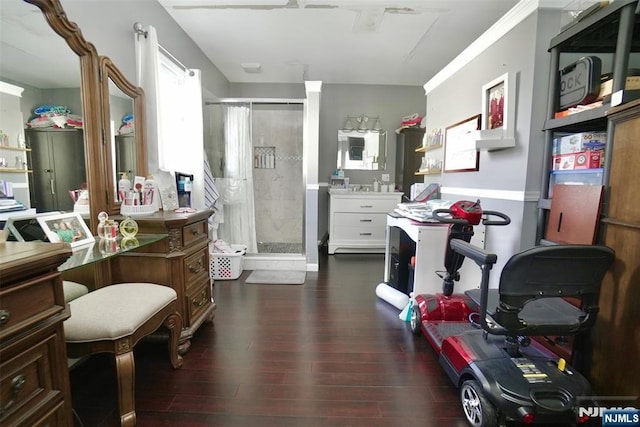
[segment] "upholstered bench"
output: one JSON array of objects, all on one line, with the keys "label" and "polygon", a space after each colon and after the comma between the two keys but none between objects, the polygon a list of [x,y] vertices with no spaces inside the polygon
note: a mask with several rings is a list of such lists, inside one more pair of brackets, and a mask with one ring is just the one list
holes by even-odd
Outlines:
[{"label": "upholstered bench", "polygon": [[88,293],[88,289],[86,286],[76,282],[65,280],[63,280],[63,289],[64,299],[67,303],[75,299]]},{"label": "upholstered bench", "polygon": [[64,322],[65,335],[69,357],[79,357],[94,353],[109,352],[115,354],[118,383],[121,426],[132,426],[136,424],[135,403],[135,369],[133,348],[141,338],[153,332],[164,324],[170,332],[169,343],[170,361],[175,369],[182,366],[182,358],[178,353],[178,343],[182,327],[182,319],[177,310],[177,294],[171,287],[147,283],[125,283],[107,286],[81,296],[69,302],[71,317]]}]

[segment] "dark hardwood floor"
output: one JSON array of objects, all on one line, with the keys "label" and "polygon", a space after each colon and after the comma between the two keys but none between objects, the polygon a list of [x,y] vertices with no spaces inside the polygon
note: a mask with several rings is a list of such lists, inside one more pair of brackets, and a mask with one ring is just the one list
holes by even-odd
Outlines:
[{"label": "dark hardwood floor", "polygon": [[[399,310],[376,297],[375,288],[383,278],[384,259],[382,255],[331,255],[321,254],[319,273],[308,273],[305,285],[255,285],[243,283],[249,272],[245,271],[238,281],[215,282],[214,295],[218,307],[214,322],[203,325],[193,338],[191,350],[185,355],[183,368],[176,370],[171,369],[164,342],[140,342],[135,351],[136,373],[136,405],[138,426],[304,426],[466,426],[455,389],[451,384],[438,363],[436,355],[423,336],[412,336],[406,324],[398,319]],[[71,381],[74,409],[85,426],[119,426],[114,362],[111,355],[97,355],[71,371]]]}]

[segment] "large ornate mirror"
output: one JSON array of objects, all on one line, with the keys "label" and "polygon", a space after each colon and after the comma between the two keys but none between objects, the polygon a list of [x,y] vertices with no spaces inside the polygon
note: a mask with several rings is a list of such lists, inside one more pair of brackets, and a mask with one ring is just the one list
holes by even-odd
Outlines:
[{"label": "large ornate mirror", "polygon": [[108,57],[100,57],[100,66],[102,79],[101,90],[103,119],[106,129],[106,153],[108,176],[108,190],[109,210],[113,213],[117,212],[121,203],[118,196],[117,185],[118,180],[122,174],[126,174],[132,182],[135,175],[147,177],[146,143],[145,132],[144,95],[142,89],[130,83]]},{"label": "large ornate mirror", "polygon": [[337,156],[337,168],[347,170],[386,170],[386,133],[374,131],[346,131],[340,130],[338,133]]},{"label": "large ornate mirror", "polygon": [[[25,88],[21,102],[24,123],[37,118],[38,114],[32,109],[47,105],[67,108],[74,118],[81,118],[82,125],[69,125],[68,120],[58,130],[39,127],[34,123],[27,132],[32,133],[34,146],[26,145],[34,167],[42,169],[29,172],[29,182],[26,192],[33,192],[31,199],[38,211],[65,210],[73,208],[68,191],[76,189],[85,181],[89,192],[89,210],[86,218],[93,218],[95,213],[106,209],[104,194],[104,158],[99,141],[102,127],[99,105],[98,74],[98,56],[94,46],[86,41],[77,25],[69,21],[59,1],[55,0],[1,0],[1,20],[0,79]],[[50,177],[42,177],[48,168],[37,165],[42,160],[47,141],[51,149],[52,141],[56,142],[55,151],[50,149],[48,154],[61,158],[59,141],[64,141],[69,161],[58,164]],[[61,202],[47,204],[51,197],[43,192],[56,193]],[[75,174],[65,182],[65,170],[73,169]],[[91,226],[95,233],[95,225],[92,221]]]}]

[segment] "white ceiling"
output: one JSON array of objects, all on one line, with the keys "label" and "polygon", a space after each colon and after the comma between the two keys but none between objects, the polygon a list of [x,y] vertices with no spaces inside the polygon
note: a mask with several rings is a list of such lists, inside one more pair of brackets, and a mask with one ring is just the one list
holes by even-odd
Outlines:
[{"label": "white ceiling", "polygon": [[[426,82],[516,4],[519,0],[158,0],[172,17],[231,82],[298,83],[308,80],[320,80],[326,83],[422,85]],[[261,64],[261,73],[248,73],[243,70],[242,63]]]},{"label": "white ceiling", "polygon": [[[519,0],[158,0],[178,24],[231,82],[300,83],[306,80],[320,80],[326,83],[423,85],[516,4]],[[78,87],[80,79],[78,60],[62,39],[49,28],[39,9],[20,0],[0,0],[0,76],[42,88]],[[571,0],[521,0],[535,3],[542,7],[563,7]],[[261,73],[247,73],[241,68],[243,63],[260,64]],[[114,0],[114,7],[122,3]]]}]

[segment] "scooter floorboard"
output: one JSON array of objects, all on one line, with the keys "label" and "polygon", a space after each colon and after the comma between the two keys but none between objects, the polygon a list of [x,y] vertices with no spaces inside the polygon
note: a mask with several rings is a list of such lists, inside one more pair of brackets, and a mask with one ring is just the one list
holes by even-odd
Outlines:
[{"label": "scooter floorboard", "polygon": [[441,351],[443,341],[450,336],[459,335],[465,331],[476,329],[472,324],[468,322],[446,321],[439,322],[437,321],[422,321],[422,329],[424,334],[427,338],[432,346],[436,349],[438,353]]}]

